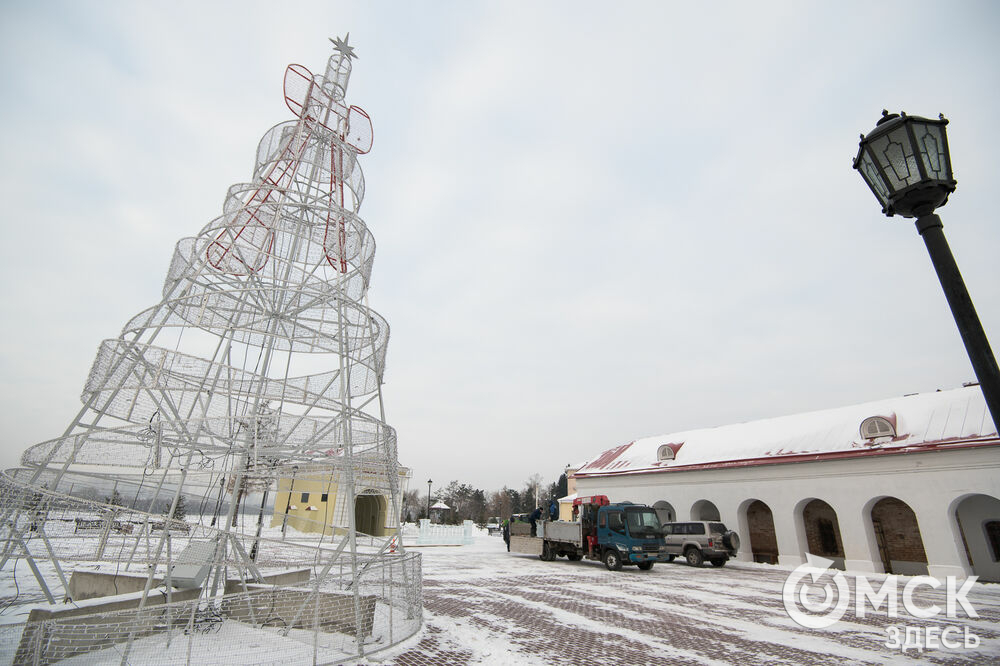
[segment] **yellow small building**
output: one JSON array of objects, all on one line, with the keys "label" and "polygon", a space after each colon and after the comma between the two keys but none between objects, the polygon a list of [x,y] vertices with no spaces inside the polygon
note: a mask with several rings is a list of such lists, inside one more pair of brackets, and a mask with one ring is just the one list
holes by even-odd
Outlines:
[{"label": "yellow small building", "polygon": [[[348,530],[351,516],[347,511],[352,509],[356,531],[373,536],[384,536],[398,528],[400,505],[396,511],[391,510],[391,491],[387,472],[378,465],[371,465],[355,471],[353,502],[347,500],[348,484],[343,470],[338,467],[311,467],[290,477],[278,479],[278,487],[270,526],[310,533],[339,534]],[[397,501],[401,502],[410,474],[409,468],[398,467]]]}]

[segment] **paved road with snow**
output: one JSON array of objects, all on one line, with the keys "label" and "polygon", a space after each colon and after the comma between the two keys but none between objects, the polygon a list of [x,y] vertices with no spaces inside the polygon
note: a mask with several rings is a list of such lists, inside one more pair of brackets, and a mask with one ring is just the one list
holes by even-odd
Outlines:
[{"label": "paved road with snow", "polygon": [[[918,620],[904,615],[893,621],[883,614],[856,618],[852,607],[840,622],[827,629],[808,630],[793,623],[783,609],[781,590],[790,568],[731,562],[726,567],[693,569],[682,562],[656,565],[649,573],[630,567],[614,573],[595,562],[541,562],[537,557],[507,553],[501,538],[482,536],[471,546],[423,548],[425,629],[404,645],[371,660],[403,666],[433,664],[738,664],[953,663],[1000,663],[1000,585],[977,584],[967,596],[980,618]],[[981,642],[977,648],[905,650],[887,648],[887,627],[956,626],[976,634]],[[922,586],[914,597],[920,606],[945,605],[945,593]],[[885,576],[870,575],[871,585],[877,590]]]}]

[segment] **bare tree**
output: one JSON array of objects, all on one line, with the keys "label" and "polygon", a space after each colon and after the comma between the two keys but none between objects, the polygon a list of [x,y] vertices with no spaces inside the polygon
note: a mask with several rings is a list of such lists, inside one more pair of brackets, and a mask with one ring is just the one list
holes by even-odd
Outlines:
[{"label": "bare tree", "polygon": [[530,504],[533,509],[540,506],[545,499],[543,496],[544,494],[543,480],[541,474],[535,473],[528,478],[525,487],[525,491],[521,495],[525,497],[524,502]]},{"label": "bare tree", "polygon": [[403,496],[402,507],[402,514],[401,519],[406,522],[414,522],[426,511],[426,503],[419,493],[419,490],[406,490]]}]

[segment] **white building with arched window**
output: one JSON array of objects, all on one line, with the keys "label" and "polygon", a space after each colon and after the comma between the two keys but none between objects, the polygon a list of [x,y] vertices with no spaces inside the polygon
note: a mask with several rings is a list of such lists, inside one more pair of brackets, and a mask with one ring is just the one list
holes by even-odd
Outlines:
[{"label": "white building with arched window", "polygon": [[959,389],[912,395],[853,406],[640,439],[605,451],[580,466],[574,475],[578,495],[605,494],[613,501],[634,501],[654,506],[663,520],[721,520],[741,534],[740,560],[799,565],[807,552],[833,559],[838,567],[856,571],[963,576],[974,574],[986,581],[1000,581],[1000,440],[977,384]]}]

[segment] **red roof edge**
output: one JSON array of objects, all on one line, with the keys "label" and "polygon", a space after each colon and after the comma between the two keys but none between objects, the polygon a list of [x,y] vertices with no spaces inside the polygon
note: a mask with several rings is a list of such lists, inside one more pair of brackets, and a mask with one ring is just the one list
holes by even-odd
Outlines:
[{"label": "red roof edge", "polygon": [[581,469],[594,468],[592,469],[606,468],[618,457],[634,444],[634,441],[608,450],[603,453],[596,459]]},{"label": "red roof edge", "polygon": [[621,472],[612,471],[598,472],[577,472],[574,476],[578,478],[635,474],[645,474],[732,468],[841,459],[861,458],[910,453],[915,453],[996,446],[1000,445],[1000,438],[995,437],[965,440],[953,440],[915,445],[886,448],[877,448],[762,457],[687,465],[673,465],[669,467],[646,468]]}]

